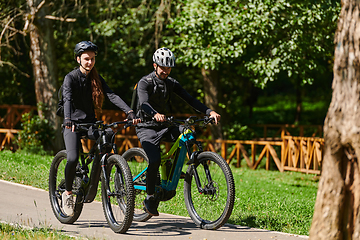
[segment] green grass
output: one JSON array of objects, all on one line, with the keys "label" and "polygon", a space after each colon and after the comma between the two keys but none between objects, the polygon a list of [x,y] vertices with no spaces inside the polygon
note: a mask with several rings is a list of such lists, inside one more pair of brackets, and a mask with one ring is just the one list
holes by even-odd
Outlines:
[{"label": "green grass", "polygon": [[[235,182],[236,194],[234,209],[228,223],[256,228],[264,229],[302,235],[308,235],[313,214],[318,182],[318,177],[301,173],[289,172],[267,171],[263,169],[253,170],[246,168],[232,168]],[[184,205],[183,188],[183,184],[179,184],[177,190],[178,194],[172,199],[165,203],[161,203],[159,207],[159,212],[166,212],[178,215],[188,216],[186,208]]]},{"label": "green grass", "polygon": [[25,152],[19,152],[13,153],[10,151],[1,151],[0,154],[1,163],[0,174],[0,179],[33,186],[39,188],[43,189],[48,190],[48,178],[50,166],[52,160],[52,156],[43,156],[39,155],[29,154]]},{"label": "green grass", "polygon": [[[314,207],[318,183],[318,176],[292,172],[267,171],[263,169],[251,170],[246,167],[236,168],[232,166],[236,189],[236,194],[234,210],[228,222],[232,224],[302,235],[308,235],[311,223]],[[48,174],[50,166],[52,160],[52,156],[48,156],[32,155],[21,152],[13,153],[9,151],[0,151],[1,166],[0,179],[32,186],[48,190]],[[177,195],[172,199],[166,202],[162,202],[159,207],[160,212],[173,214],[177,215],[188,216],[184,201],[182,179],[177,189]],[[96,199],[100,201],[100,193]]]},{"label": "green grass", "polygon": [[16,226],[8,224],[0,223],[0,238],[3,240],[26,240],[30,239],[45,240],[51,239],[66,240],[74,239],[74,237],[71,237],[60,233],[51,229],[43,228],[35,228],[31,229],[27,228],[24,228],[20,226]]}]

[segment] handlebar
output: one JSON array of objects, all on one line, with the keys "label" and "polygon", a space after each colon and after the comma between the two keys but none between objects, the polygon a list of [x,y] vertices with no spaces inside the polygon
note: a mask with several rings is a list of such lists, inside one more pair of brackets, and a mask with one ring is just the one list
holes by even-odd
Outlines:
[{"label": "handlebar", "polygon": [[[190,126],[197,125],[202,122],[203,123],[206,125],[209,124],[214,123],[215,119],[208,116],[204,116],[204,118],[199,119],[198,120],[196,116],[190,116],[189,118],[185,119],[176,119],[172,116],[168,117],[166,117],[166,122],[170,123],[171,124],[183,124],[187,126]],[[153,120],[155,120],[154,118]]]},{"label": "handlebar", "polygon": [[[102,129],[113,128],[111,127],[117,128],[119,124],[120,125],[125,124],[123,128],[125,129],[128,127],[132,126],[132,120],[129,120],[125,121],[121,121],[115,122],[108,124],[104,124],[103,121],[97,121],[94,123],[76,123],[72,126],[74,126],[74,131],[78,132],[83,131],[88,131],[90,127],[93,127],[98,129]],[[63,123],[62,126],[63,128]]]}]

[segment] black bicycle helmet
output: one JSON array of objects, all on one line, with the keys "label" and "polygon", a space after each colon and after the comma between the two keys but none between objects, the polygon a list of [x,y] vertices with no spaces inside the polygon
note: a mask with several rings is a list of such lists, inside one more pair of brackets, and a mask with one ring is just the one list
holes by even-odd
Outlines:
[{"label": "black bicycle helmet", "polygon": [[153,62],[160,66],[167,67],[175,67],[175,57],[173,53],[167,48],[158,48],[153,55]]},{"label": "black bicycle helmet", "polygon": [[83,52],[88,51],[92,51],[96,53],[97,53],[98,48],[95,44],[90,41],[82,41],[78,43],[77,43],[74,49],[75,59],[78,55],[79,57]]}]

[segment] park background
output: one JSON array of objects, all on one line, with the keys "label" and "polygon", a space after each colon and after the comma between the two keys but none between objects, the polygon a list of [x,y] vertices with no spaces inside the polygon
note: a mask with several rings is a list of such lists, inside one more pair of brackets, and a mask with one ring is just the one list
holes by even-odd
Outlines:
[{"label": "park background", "polygon": [[[252,137],[247,124],[317,124],[322,125],[330,102],[334,45],[333,40],[341,4],[337,1],[135,1],[55,1],[51,3],[36,1],[5,1],[1,3],[1,60],[0,104],[36,105],[40,103],[44,106],[40,112],[40,117],[48,120],[50,125],[59,131],[60,119],[55,116],[58,90],[65,75],[77,65],[74,59],[73,50],[76,43],[83,40],[91,40],[99,46],[96,67],[111,88],[130,105],[133,87],[140,78],[152,71],[152,54],[159,47],[169,47],[177,56],[177,66],[172,71],[171,76],[178,80],[185,89],[222,115],[221,127],[212,130],[214,138],[235,139],[248,139]],[[174,99],[172,103],[178,113],[196,113],[181,101]],[[114,105],[106,101],[103,109],[114,109]]]},{"label": "park background", "polygon": [[[340,8],[339,1],[212,1],[57,1],[1,1],[0,70],[2,78],[0,82],[0,104],[41,106],[31,118],[39,120],[30,124],[43,126],[46,134],[37,134],[46,150],[53,150],[59,146],[52,144],[57,138],[61,119],[55,116],[56,106],[58,100],[57,93],[65,75],[77,65],[72,51],[76,43],[83,40],[91,40],[99,46],[96,67],[111,88],[130,104],[133,86],[142,76],[152,72],[152,54],[159,47],[169,47],[177,56],[177,66],[172,71],[171,76],[178,80],[186,90],[222,115],[221,128],[212,129],[214,138],[233,139],[252,139],[256,134],[250,124],[269,124],[322,125],[331,99],[331,86],[333,75],[334,39]],[[304,186],[297,180],[306,178],[312,187],[306,219],[304,229],[288,231],[294,233],[307,234],[310,224],[316,189],[313,183],[317,178],[296,175],[293,186]],[[182,113],[196,113],[180,101],[174,99],[172,107]],[[264,210],[268,207],[259,203],[267,221],[265,225],[274,221]],[[262,217],[254,218],[250,215],[247,219],[257,227]],[[279,209],[287,205],[285,196],[278,204]],[[104,109],[115,109],[111,103],[105,102]],[[276,226],[275,230],[284,231],[288,226]],[[304,209],[296,205],[290,212],[297,208],[300,213]],[[240,222],[245,220],[235,213],[232,221],[239,216]],[[9,163],[9,169],[14,168],[13,164]],[[9,171],[2,178],[7,179]],[[276,180],[284,177],[271,177]],[[250,201],[246,207],[252,206]],[[293,226],[300,225],[296,221]],[[293,216],[302,214],[289,214]]]}]

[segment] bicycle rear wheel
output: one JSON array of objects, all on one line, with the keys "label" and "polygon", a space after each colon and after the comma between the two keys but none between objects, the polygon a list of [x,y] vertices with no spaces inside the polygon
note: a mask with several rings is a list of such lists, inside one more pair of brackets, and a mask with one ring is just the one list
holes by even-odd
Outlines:
[{"label": "bicycle rear wheel", "polygon": [[[234,203],[235,193],[234,179],[230,168],[223,158],[217,154],[212,152],[203,152],[198,155],[199,166],[198,164],[195,172],[190,165],[187,170],[187,176],[184,182],[184,197],[187,210],[190,216],[197,226],[204,229],[217,229],[224,225],[231,215]],[[203,190],[202,194],[199,191],[195,179],[196,172],[198,174],[201,187]]]},{"label": "bicycle rear wheel", "polygon": [[[78,195],[76,197],[76,202],[74,210],[74,215],[70,216],[66,215],[62,208],[62,199],[61,195],[65,190],[65,166],[67,161],[67,157],[66,150],[62,150],[56,154],[53,160],[50,168],[49,177],[49,197],[51,206],[55,216],[61,223],[67,224],[71,224],[75,222],[79,217],[81,213],[83,206],[82,197]],[[81,185],[82,180],[77,174],[74,179],[73,188],[73,193],[78,192]]]},{"label": "bicycle rear wheel", "polygon": [[[122,155],[128,163],[130,167],[133,178],[142,172],[148,165],[148,160],[147,156],[145,152],[142,148],[130,148]],[[146,196],[146,191],[138,189],[135,189],[135,204],[133,220],[140,222],[144,222],[150,219],[152,216],[143,210],[143,201]],[[146,186],[146,172],[145,172],[134,181],[134,185],[141,186]]]},{"label": "bicycle rear wheel", "polygon": [[110,156],[107,160],[106,166],[105,167],[106,171],[106,180],[103,172],[101,176],[102,188],[102,202],[104,214],[109,225],[112,230],[117,233],[125,233],[131,225],[133,219],[134,199],[133,183],[132,181],[130,168],[128,166],[124,158],[119,155],[115,154]]}]

